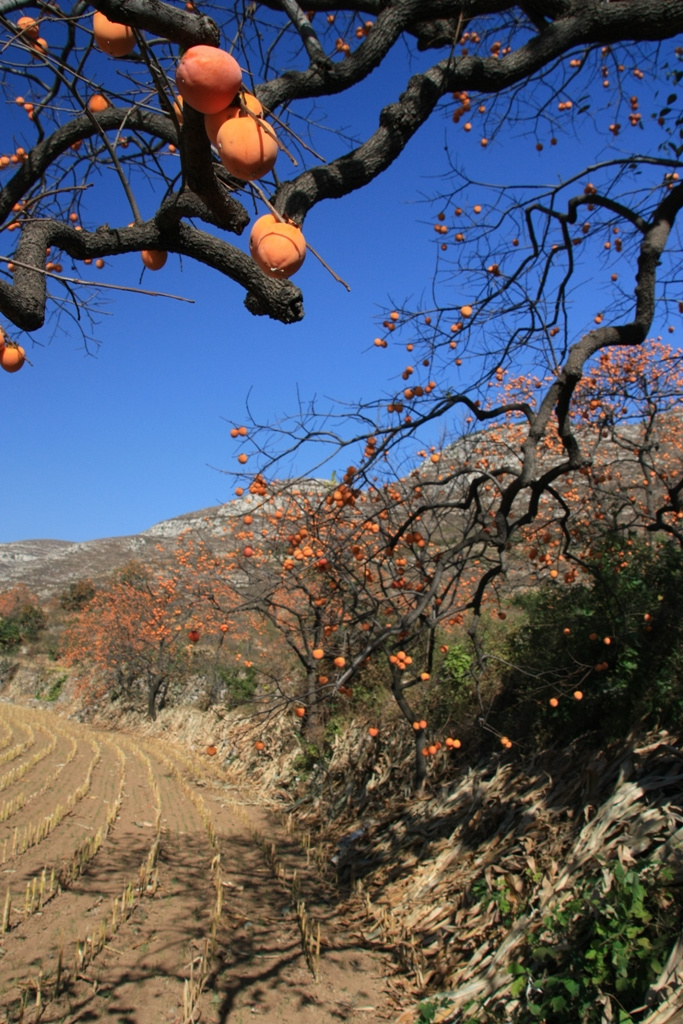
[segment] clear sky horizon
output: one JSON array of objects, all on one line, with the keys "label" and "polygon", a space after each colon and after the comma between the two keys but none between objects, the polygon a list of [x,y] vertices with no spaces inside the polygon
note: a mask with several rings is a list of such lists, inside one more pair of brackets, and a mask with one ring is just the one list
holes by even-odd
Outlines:
[{"label": "clear sky horizon", "polygon": [[[378,397],[393,388],[406,359],[401,354],[372,347],[382,311],[393,304],[429,304],[439,240],[432,227],[438,207],[423,200],[446,189],[443,177],[448,168],[447,147],[458,157],[462,149],[470,177],[502,181],[512,174],[520,180],[549,180],[585,159],[572,134],[561,135],[550,163],[536,151],[531,135],[492,144],[485,150],[453,124],[446,109],[429,120],[390,169],[369,186],[342,199],[314,207],[305,224],[306,238],[352,289],[347,293],[310,253],[294,281],[303,289],[306,315],[301,323],[285,326],[246,312],[241,288],[204,267],[171,254],[164,270],[140,278],[141,262],[138,253],[107,260],[104,270],[80,266],[77,272],[89,280],[162,291],[192,299],[191,303],[112,290],[103,294],[104,306],[92,331],[101,344],[88,356],[78,332],[64,316],[57,327],[51,320],[25,345],[32,365],[0,377],[5,443],[12,456],[4,458],[0,491],[0,543],[43,538],[80,541],[142,532],[161,520],[231,500],[234,488],[235,447],[228,433],[233,422],[244,421],[247,398],[255,420],[273,419],[317,395],[349,402]],[[357,131],[370,131],[382,104],[397,98],[406,81],[406,64],[398,60],[371,79],[372,101]],[[116,205],[111,213],[92,198],[90,229],[101,219],[119,224]],[[319,106],[344,112],[349,98],[338,97]],[[247,246],[249,228],[237,245]],[[27,340],[4,324],[23,345]],[[67,260],[64,274],[74,273]],[[459,282],[454,275],[454,302]]]}]

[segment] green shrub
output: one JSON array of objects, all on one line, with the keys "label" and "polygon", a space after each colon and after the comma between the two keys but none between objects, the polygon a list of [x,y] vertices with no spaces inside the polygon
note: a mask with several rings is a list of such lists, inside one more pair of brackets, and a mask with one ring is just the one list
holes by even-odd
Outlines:
[{"label": "green shrub", "polygon": [[[680,548],[669,542],[647,545],[628,544],[618,537],[594,555],[592,566],[593,581],[570,586],[552,581],[518,598],[515,603],[523,613],[523,623],[510,635],[500,695],[496,703],[497,724],[519,737],[532,734],[538,742],[567,741],[588,730],[607,740],[621,736],[638,721],[676,727],[683,718],[683,563]],[[556,708],[549,707],[550,697],[559,700]],[[582,699],[574,699],[575,690],[582,694]]]},{"label": "green shrub", "polygon": [[45,627],[47,621],[45,613],[39,606],[29,603],[20,603],[6,617],[0,617],[0,649],[7,649],[17,646],[22,643],[34,641]]},{"label": "green shrub", "polygon": [[598,1024],[605,1019],[605,998],[614,1002],[615,1021],[626,1024],[632,1021],[631,1012],[642,1006],[649,987],[659,976],[680,928],[680,907],[666,887],[667,871],[647,864],[635,869],[627,869],[617,862],[609,872],[585,881],[583,887],[544,920],[542,930],[536,932],[528,943],[523,960],[510,966],[514,978],[512,996],[520,999],[520,1007],[513,1020],[538,1019],[553,1024]]},{"label": "green shrub", "polygon": [[295,756],[292,762],[292,768],[299,777],[307,778],[315,769],[325,761],[324,756],[317,744],[306,740],[297,735],[297,741],[300,745],[301,749],[299,753]]},{"label": "green shrub", "polygon": [[216,674],[218,685],[227,690],[226,704],[233,706],[249,702],[253,697],[256,691],[256,671],[253,666],[246,668],[227,668],[219,665],[216,670]]},{"label": "green shrub", "polygon": [[472,656],[462,643],[457,643],[450,646],[444,657],[441,670],[441,680],[452,692],[454,696],[460,696],[464,693],[469,693],[472,681],[470,671],[473,661]]},{"label": "green shrub", "polygon": [[0,618],[0,649],[7,649],[20,645],[22,638],[18,623],[12,619]]},{"label": "green shrub", "polygon": [[39,685],[35,695],[37,699],[49,702],[53,702],[57,700],[61,693],[63,686],[67,679],[67,674],[62,674],[51,681],[48,679],[44,681],[43,685]]},{"label": "green shrub", "polygon": [[[513,979],[509,999],[503,998],[487,1006],[470,1001],[465,1019],[472,1024],[528,1024],[534,1020],[546,1024],[600,1024],[609,1018],[616,1024],[633,1024],[640,1018],[648,988],[658,979],[679,934],[683,907],[678,887],[672,885],[671,869],[646,862],[628,869],[617,862],[597,875],[587,877],[575,891],[546,915],[541,927],[530,933],[520,952],[520,959],[507,967]],[[423,1012],[425,1023],[434,1018]]]}]

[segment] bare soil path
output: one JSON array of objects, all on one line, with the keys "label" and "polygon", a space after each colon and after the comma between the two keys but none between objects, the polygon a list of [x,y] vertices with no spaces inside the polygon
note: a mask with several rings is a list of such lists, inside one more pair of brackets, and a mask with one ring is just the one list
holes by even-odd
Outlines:
[{"label": "bare soil path", "polygon": [[[345,928],[334,887],[319,876],[303,848],[270,813],[227,786],[220,772],[207,764],[198,767],[179,749],[117,734],[102,734],[70,723],[67,733],[77,738],[78,750],[65,767],[58,787],[47,785],[49,775],[36,774],[30,813],[22,811],[22,822],[49,816],[66,789],[78,786],[96,749],[100,755],[91,770],[88,791],[40,844],[16,854],[0,876],[0,1024],[18,1021],[68,1024],[105,1021],[115,1024],[177,1024],[243,1024],[256,1018],[268,1024],[328,1024],[393,1019],[396,1010],[383,991],[384,963]],[[62,865],[63,889],[44,902],[25,896],[37,874]],[[13,737],[41,736],[32,709],[14,709]],[[60,740],[46,760],[63,765],[66,747]],[[9,913],[2,914],[7,885],[13,894]],[[100,840],[82,854],[74,854],[97,835]],[[78,861],[78,870],[70,875],[63,868]]]}]

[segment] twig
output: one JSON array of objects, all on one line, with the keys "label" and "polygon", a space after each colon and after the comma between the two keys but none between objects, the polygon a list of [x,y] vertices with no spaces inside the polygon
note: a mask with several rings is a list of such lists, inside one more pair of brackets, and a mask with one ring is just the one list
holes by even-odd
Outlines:
[{"label": "twig", "polygon": [[48,277],[64,282],[80,285],[113,290],[118,290],[157,297],[169,298],[194,304],[194,299],[163,292],[143,289],[130,286],[125,286],[103,283],[76,278],[68,277],[48,271],[43,268],[33,266],[17,260],[13,257],[0,256],[0,261],[8,263],[41,273]]}]

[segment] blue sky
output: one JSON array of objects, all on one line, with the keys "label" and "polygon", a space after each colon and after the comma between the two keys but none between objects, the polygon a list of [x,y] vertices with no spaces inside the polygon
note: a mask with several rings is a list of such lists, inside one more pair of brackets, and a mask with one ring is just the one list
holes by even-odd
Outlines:
[{"label": "blue sky", "polygon": [[[65,318],[36,332],[25,346],[32,365],[0,379],[4,425],[12,439],[13,457],[4,463],[0,496],[0,542],[38,538],[82,540],[140,532],[163,519],[231,499],[235,482],[218,470],[235,468],[229,421],[243,419],[247,395],[256,418],[270,418],[295,408],[298,396],[371,397],[387,388],[387,354],[371,347],[383,303],[418,296],[429,283],[434,267],[434,241],[427,207],[416,203],[416,187],[432,192],[429,169],[441,166],[447,120],[437,117],[379,181],[346,199],[317,206],[306,222],[306,237],[351,288],[349,293],[309,254],[296,280],[304,292],[306,316],[301,323],[287,326],[249,314],[243,307],[243,290],[216,273],[171,255],[163,271],[145,274],[141,286],[184,296],[193,304],[114,291],[105,293],[103,311],[94,331],[101,345],[86,355],[81,338]],[[84,278],[138,287],[141,264],[138,254],[110,259],[103,270],[82,267]],[[372,112],[365,119],[367,128],[380,103],[396,97],[402,79],[390,73],[377,83]]]},{"label": "blue sky", "polygon": [[[560,138],[551,167],[535,151],[531,137],[480,149],[477,138],[467,137],[444,116],[435,116],[409,145],[402,157],[372,185],[346,198],[317,206],[306,220],[306,238],[352,288],[347,293],[310,254],[296,279],[305,294],[306,318],[288,327],[246,313],[241,289],[210,270],[171,255],[162,272],[146,273],[141,286],[192,298],[192,303],[110,291],[95,330],[100,346],[87,356],[79,336],[49,323],[34,335],[26,350],[33,365],[0,379],[5,441],[12,457],[4,459],[0,497],[0,543],[37,537],[78,541],[139,532],[168,517],[230,500],[235,482],[221,471],[236,468],[229,426],[243,420],[247,394],[255,419],[270,419],[293,409],[299,397],[328,396],[343,400],[369,399],[388,390],[405,361],[401,354],[372,347],[381,309],[428,294],[434,270],[437,242],[432,226],[436,209],[419,200],[442,190],[446,141],[466,151],[469,174],[492,179],[511,172],[526,180],[558,176],[560,167],[586,159],[570,135]],[[372,79],[371,100],[359,131],[371,128],[380,105],[397,97],[407,72],[401,60]],[[108,260],[105,269],[85,268],[89,279],[138,287],[141,264],[136,254]],[[337,110],[348,111],[348,99],[336,99]]]},{"label": "blue sky", "polygon": [[[41,537],[75,540],[140,532],[163,518],[229,500],[235,484],[215,468],[234,469],[234,447],[226,420],[243,421],[247,395],[256,418],[270,418],[295,408],[298,396],[370,397],[387,387],[387,354],[372,347],[376,318],[389,293],[399,300],[419,294],[431,277],[435,256],[428,226],[418,224],[419,210],[400,202],[406,162],[369,190],[314,211],[307,224],[307,238],[352,288],[348,293],[310,254],[296,279],[305,295],[306,316],[302,323],[286,326],[265,318],[254,318],[244,309],[242,289],[211,271],[171,255],[163,271],[145,274],[142,285],[193,298],[193,304],[111,291],[96,331],[101,346],[90,357],[83,351],[81,337],[52,333],[49,326],[36,333],[36,345],[26,350],[33,365],[1,379],[4,426],[12,438],[13,458],[3,466],[0,506],[0,542]],[[140,256],[132,255],[109,260],[103,271],[89,270],[106,282],[138,285]]]}]

